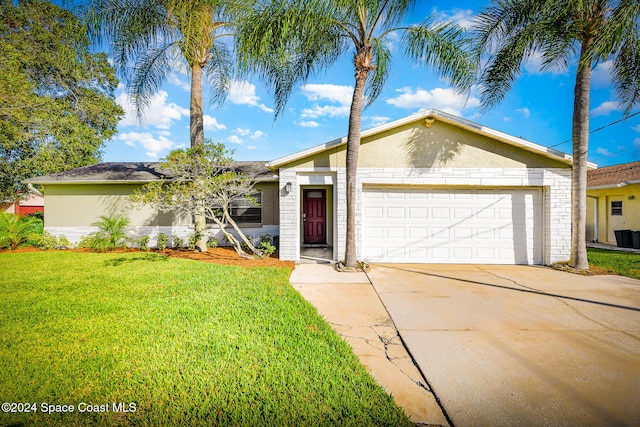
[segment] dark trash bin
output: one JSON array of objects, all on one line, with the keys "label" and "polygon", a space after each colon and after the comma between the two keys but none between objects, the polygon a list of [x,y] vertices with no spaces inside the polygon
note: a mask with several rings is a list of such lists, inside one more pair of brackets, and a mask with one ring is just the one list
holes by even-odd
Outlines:
[{"label": "dark trash bin", "polygon": [[635,249],[640,249],[640,231],[633,231],[632,234],[632,247]]},{"label": "dark trash bin", "polygon": [[631,230],[614,230],[614,232],[616,239],[617,246],[620,247],[628,248],[632,247],[632,234]]}]

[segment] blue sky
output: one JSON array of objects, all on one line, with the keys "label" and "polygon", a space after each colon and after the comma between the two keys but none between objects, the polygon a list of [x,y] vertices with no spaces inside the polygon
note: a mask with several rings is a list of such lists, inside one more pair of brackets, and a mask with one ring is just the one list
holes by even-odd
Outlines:
[{"label": "blue sky", "polygon": [[[445,82],[419,64],[403,59],[400,50],[392,48],[394,59],[391,74],[384,91],[374,104],[363,112],[363,130],[430,108],[442,110],[544,146],[552,146],[561,151],[571,154],[570,138],[575,68],[540,72],[538,58],[533,58],[523,67],[522,74],[500,105],[482,114],[478,110],[477,94],[472,94],[468,99],[460,98]],[[349,53],[326,73],[317,75],[293,93],[283,114],[274,121],[273,100],[258,79],[235,80],[223,105],[209,105],[205,86],[205,136],[234,150],[236,160],[272,160],[346,135],[353,82],[353,64]],[[120,122],[118,134],[105,145],[103,161],[154,161],[163,158],[170,150],[189,146],[189,76],[176,70],[152,100],[141,123],[137,120],[127,98],[124,84],[116,92],[117,101],[128,111],[126,117]],[[589,160],[603,166],[640,160],[640,114],[627,120],[591,134]],[[602,63],[594,70],[592,78],[591,109],[591,131],[621,119],[622,114],[609,78],[609,63]],[[483,1],[430,1],[417,8],[411,22],[417,23],[432,13],[465,26],[469,24],[474,14],[488,3]]]}]

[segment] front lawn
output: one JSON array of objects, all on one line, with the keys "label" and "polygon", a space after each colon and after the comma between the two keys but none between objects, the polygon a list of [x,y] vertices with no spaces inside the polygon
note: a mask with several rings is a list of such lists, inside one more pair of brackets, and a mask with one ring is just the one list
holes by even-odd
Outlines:
[{"label": "front lawn", "polygon": [[[410,421],[368,374],[348,347],[289,284],[287,268],[240,268],[165,257],[154,253],[121,253],[105,254],[60,252],[0,253],[0,401],[17,403],[0,412],[0,425],[206,425],[276,425],[409,425]],[[32,411],[20,414],[4,410]]]},{"label": "front lawn", "polygon": [[587,253],[590,266],[594,267],[598,267],[608,271],[612,274],[616,274],[638,279],[640,279],[640,254],[618,251],[592,248],[588,248]]}]

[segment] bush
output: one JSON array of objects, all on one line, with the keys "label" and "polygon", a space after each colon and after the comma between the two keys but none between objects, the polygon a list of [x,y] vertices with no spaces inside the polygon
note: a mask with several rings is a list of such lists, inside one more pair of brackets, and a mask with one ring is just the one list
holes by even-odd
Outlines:
[{"label": "bush", "polygon": [[188,237],[187,245],[188,249],[193,251],[194,250],[196,249],[196,235],[194,234]]},{"label": "bush", "polygon": [[207,247],[211,248],[215,248],[218,246],[218,242],[216,238],[212,236],[207,240]]},{"label": "bush", "polygon": [[99,220],[92,225],[99,227],[99,231],[90,234],[81,238],[80,246],[92,249],[98,251],[107,251],[119,248],[126,247],[128,239],[126,235],[126,230],[130,222],[127,218],[122,215],[110,216],[101,216]]},{"label": "bush", "polygon": [[258,249],[262,250],[262,251],[265,256],[269,256],[273,254],[276,250],[276,247],[272,245],[273,244],[269,241],[261,241],[260,245],[259,245]]},{"label": "bush", "polygon": [[174,249],[180,249],[184,247],[185,246],[183,238],[177,235],[174,235],[172,239],[172,245]]},{"label": "bush", "polygon": [[37,245],[40,240],[43,233],[43,224],[41,219],[33,216],[29,216],[21,217],[14,214],[0,213],[0,248],[7,248],[14,250],[18,247],[25,244],[30,244]]},{"label": "bush", "polygon": [[138,248],[145,251],[149,250],[149,242],[150,238],[149,235],[145,235],[141,237],[140,237],[137,242]]},{"label": "bush", "polygon": [[69,247],[70,243],[67,238],[63,235],[58,237],[46,231],[45,230],[40,238],[37,245],[39,248],[44,250],[53,249],[64,247]]},{"label": "bush", "polygon": [[157,235],[156,244],[157,249],[161,251],[165,249],[166,249],[168,241],[168,237],[164,232],[163,234],[162,232]]}]

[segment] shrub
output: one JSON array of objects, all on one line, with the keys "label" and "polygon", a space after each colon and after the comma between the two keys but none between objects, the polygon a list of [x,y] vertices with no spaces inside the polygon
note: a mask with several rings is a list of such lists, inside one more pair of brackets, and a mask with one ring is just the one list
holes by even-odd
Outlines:
[{"label": "shrub", "polygon": [[260,244],[258,248],[258,249],[262,250],[262,251],[265,256],[269,256],[273,254],[276,250],[276,249],[275,245],[274,247],[271,242],[267,240],[263,240]]},{"label": "shrub", "polygon": [[218,246],[218,242],[216,238],[212,236],[207,240],[207,247],[212,248],[214,248]]},{"label": "shrub", "polygon": [[188,237],[187,246],[189,250],[195,250],[196,248],[196,235],[194,234]]},{"label": "shrub", "polygon": [[101,216],[99,220],[92,225],[99,227],[99,231],[92,233],[87,236],[83,236],[80,243],[80,247],[86,247],[98,251],[107,251],[122,247],[126,247],[127,242],[126,229],[130,223],[128,219],[122,215],[110,216]]},{"label": "shrub", "polygon": [[46,231],[45,231],[41,237],[39,242],[37,246],[41,249],[45,250],[57,248],[60,245],[58,237]]},{"label": "shrub", "polygon": [[157,235],[156,244],[157,249],[161,251],[165,249],[166,249],[168,241],[168,237],[164,232],[163,234],[162,232]]},{"label": "shrub", "polygon": [[149,242],[150,238],[149,235],[145,235],[141,237],[140,237],[137,242],[138,248],[145,251],[149,250]]},{"label": "shrub", "polygon": [[174,235],[172,238],[172,245],[174,249],[180,249],[184,247],[185,246],[183,238],[177,235]]},{"label": "shrub", "polygon": [[42,220],[36,217],[30,216],[21,217],[14,214],[0,213],[0,248],[7,248],[14,250],[19,246],[28,243],[37,244],[41,238],[43,231],[43,225]]}]

